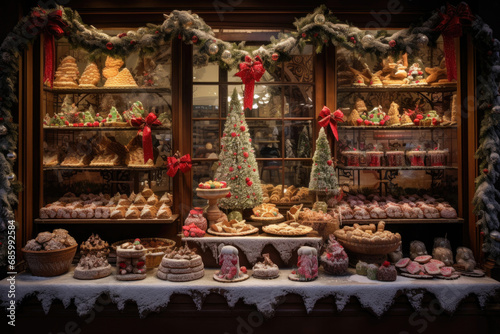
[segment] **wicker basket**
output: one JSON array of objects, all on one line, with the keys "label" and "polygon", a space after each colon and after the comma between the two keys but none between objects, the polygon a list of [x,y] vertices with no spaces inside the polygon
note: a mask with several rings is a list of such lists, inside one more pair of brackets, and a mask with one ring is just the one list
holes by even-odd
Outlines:
[{"label": "wicker basket", "polygon": [[376,254],[387,254],[397,250],[401,243],[401,241],[391,242],[379,244],[360,243],[351,241],[344,238],[339,237],[338,234],[334,234],[339,243],[345,248],[350,251],[361,254],[373,255]]},{"label": "wicker basket", "polygon": [[337,230],[339,229],[339,223],[338,219],[332,219],[334,220],[324,221],[300,221],[300,224],[307,226],[309,226],[313,228],[313,230],[317,231],[319,235],[325,239],[326,239]]},{"label": "wicker basket", "polygon": [[[146,267],[149,269],[158,267],[166,251],[174,247],[176,243],[172,240],[164,238],[140,238],[141,242],[157,241],[161,241],[166,243],[168,245],[154,248],[147,248],[146,259]],[[116,248],[120,245],[124,243],[129,242],[133,243],[135,239],[129,239],[116,242],[111,245],[112,249],[116,252]]]},{"label": "wicker basket", "polygon": [[32,275],[36,276],[49,277],[61,275],[67,272],[69,269],[76,252],[78,245],[75,245],[70,247],[62,249],[49,251],[32,251],[21,249]]}]

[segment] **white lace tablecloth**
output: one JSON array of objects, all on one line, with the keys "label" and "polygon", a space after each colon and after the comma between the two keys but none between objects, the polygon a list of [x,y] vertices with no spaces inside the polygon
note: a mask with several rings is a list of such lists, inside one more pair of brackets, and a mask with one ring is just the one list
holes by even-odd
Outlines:
[{"label": "white lace tablecloth", "polygon": [[[481,307],[485,306],[487,299],[500,291],[500,283],[490,278],[477,278],[461,277],[456,280],[420,280],[400,277],[394,282],[386,282],[370,281],[365,277],[354,274],[340,277],[329,276],[321,272],[317,280],[310,282],[294,282],[286,279],[291,270],[282,270],[279,278],[272,280],[261,280],[253,278],[237,283],[220,283],[211,279],[215,270],[206,270],[204,278],[195,281],[180,283],[164,281],[157,278],[153,268],[145,280],[124,282],[116,280],[114,275],[98,280],[86,281],[74,279],[72,271],[61,276],[49,278],[35,277],[27,273],[16,275],[16,299],[19,304],[27,296],[36,296],[47,314],[55,299],[61,300],[66,308],[73,302],[80,316],[89,314],[101,294],[107,294],[121,311],[127,301],[134,301],[142,318],[150,312],[157,312],[162,308],[167,306],[173,294],[183,294],[191,296],[198,309],[202,309],[204,298],[211,293],[221,294],[227,301],[229,307],[233,307],[240,300],[249,305],[253,305],[267,317],[273,316],[275,308],[286,294],[296,294],[302,296],[307,312],[313,310],[316,302],[324,297],[333,296],[338,311],[342,311],[352,296],[356,297],[364,308],[368,309],[380,316],[389,309],[398,293],[406,294],[412,306],[417,310],[423,307],[422,302],[425,292],[430,293],[435,296],[444,310],[450,313],[455,311],[462,299],[475,294]],[[9,286],[4,279],[0,284],[0,292],[2,307],[8,306],[7,293]]]},{"label": "white lace tablecloth", "polygon": [[218,259],[220,249],[225,245],[229,245],[237,247],[242,250],[248,260],[251,264],[255,264],[261,256],[263,248],[267,245],[271,245],[277,250],[283,262],[288,263],[294,253],[302,246],[308,246],[316,248],[319,252],[323,242],[321,237],[306,236],[302,237],[277,237],[264,235],[237,237],[219,237],[209,235],[203,238],[183,237],[182,241],[192,242],[198,245],[204,253],[205,249],[209,249],[216,260]]}]

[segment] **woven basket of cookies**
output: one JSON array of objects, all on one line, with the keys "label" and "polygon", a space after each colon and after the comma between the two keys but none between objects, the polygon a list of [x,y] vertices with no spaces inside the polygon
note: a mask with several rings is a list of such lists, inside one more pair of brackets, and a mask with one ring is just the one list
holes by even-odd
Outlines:
[{"label": "woven basket of cookies", "polygon": [[298,218],[298,222],[303,225],[312,227],[321,236],[326,239],[328,239],[329,235],[334,233],[335,231],[339,229],[339,220],[335,217],[329,214],[325,213],[321,211],[315,211],[305,208],[299,212]]},{"label": "woven basket of cookies", "polygon": [[337,239],[346,249],[355,253],[371,255],[387,254],[396,250],[401,244],[401,237],[399,233],[395,233],[385,230],[385,222],[381,221],[378,225],[372,224],[360,226],[359,224],[355,224],[352,226],[346,226],[342,229],[335,231],[334,234]]},{"label": "woven basket of cookies", "polygon": [[[164,238],[141,238],[141,243],[146,249],[146,268],[155,268],[160,264],[162,259],[166,252],[174,247],[176,243],[172,240]],[[114,251],[116,251],[117,247],[122,244],[128,242],[133,243],[135,239],[128,239],[113,243],[111,246]]]},{"label": "woven basket of cookies", "polygon": [[49,277],[61,275],[67,272],[70,267],[78,245],[73,237],[71,237],[65,229],[56,229],[52,232],[41,232],[35,239],[29,240],[23,249],[21,250],[31,272],[35,276]]}]

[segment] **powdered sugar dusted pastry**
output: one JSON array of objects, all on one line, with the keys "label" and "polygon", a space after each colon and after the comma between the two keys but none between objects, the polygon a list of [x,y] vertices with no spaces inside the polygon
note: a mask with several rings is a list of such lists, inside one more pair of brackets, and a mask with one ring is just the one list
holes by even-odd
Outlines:
[{"label": "powdered sugar dusted pastry", "polygon": [[327,248],[320,258],[321,263],[327,273],[334,275],[344,275],[347,271],[349,263],[348,257],[343,247],[336,241],[334,236],[330,235]]},{"label": "powdered sugar dusted pastry", "polygon": [[157,277],[164,280],[179,282],[189,281],[201,278],[204,276],[204,268],[202,260],[200,256],[196,254],[196,249],[191,250],[187,245],[178,249],[177,248],[169,251],[163,258],[157,272]]},{"label": "powdered sugar dusted pastry", "polygon": [[146,278],[146,248],[140,243],[140,239],[135,239],[134,243],[127,242],[117,247],[116,253],[117,255],[117,274],[116,278],[119,280],[137,280]]},{"label": "powdered sugar dusted pastry", "polygon": [[111,275],[111,266],[107,260],[107,256],[109,253],[109,244],[98,237],[100,236],[92,234],[87,241],[81,244],[80,251],[82,256],[77,266],[74,271],[74,278],[81,279],[96,279],[105,277]]},{"label": "powdered sugar dusted pastry", "polygon": [[272,262],[269,256],[269,254],[262,254],[262,255],[264,259],[262,262],[257,262],[254,266],[252,272],[253,270],[253,277],[263,279],[271,279],[275,278],[279,276],[279,269],[277,265]]},{"label": "powdered sugar dusted pastry", "polygon": [[292,271],[288,278],[295,281],[310,281],[315,280],[318,276],[318,267],[317,252],[316,248],[307,246],[301,246],[298,251],[298,264],[297,262],[298,269]]},{"label": "powdered sugar dusted pastry", "polygon": [[220,251],[219,260],[219,264],[221,267],[221,269],[215,273],[213,277],[215,281],[228,282],[235,282],[247,279],[249,277],[246,273],[246,268],[242,267],[240,268],[239,264],[238,249],[232,246],[223,246]]}]

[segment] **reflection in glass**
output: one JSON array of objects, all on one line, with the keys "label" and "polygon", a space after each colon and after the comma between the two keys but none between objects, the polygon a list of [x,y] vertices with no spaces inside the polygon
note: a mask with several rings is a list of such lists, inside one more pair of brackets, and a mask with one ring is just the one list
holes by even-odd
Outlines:
[{"label": "reflection in glass", "polygon": [[200,158],[217,159],[219,151],[219,122],[216,120],[193,120],[193,158]]}]

